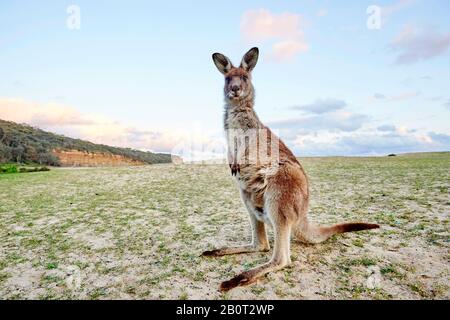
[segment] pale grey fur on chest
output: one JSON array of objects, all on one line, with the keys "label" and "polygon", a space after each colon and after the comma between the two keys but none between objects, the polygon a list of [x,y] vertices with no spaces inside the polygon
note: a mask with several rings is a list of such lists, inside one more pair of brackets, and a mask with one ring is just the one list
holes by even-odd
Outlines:
[{"label": "pale grey fur on chest", "polygon": [[244,142],[246,137],[251,137],[256,135],[258,130],[263,127],[256,114],[251,107],[226,105],[225,107],[224,122],[224,127],[227,141],[228,153],[230,161],[239,161],[243,155],[245,148],[245,144]]},{"label": "pale grey fur on chest", "polygon": [[261,128],[262,125],[253,109],[244,107],[240,107],[226,106],[224,118],[224,126],[225,130],[232,129],[239,129],[244,130]]}]

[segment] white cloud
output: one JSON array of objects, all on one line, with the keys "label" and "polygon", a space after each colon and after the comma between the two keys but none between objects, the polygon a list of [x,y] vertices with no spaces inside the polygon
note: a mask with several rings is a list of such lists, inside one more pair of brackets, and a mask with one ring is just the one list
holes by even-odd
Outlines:
[{"label": "white cloud", "polygon": [[280,42],[274,44],[271,57],[277,61],[289,61],[293,59],[299,53],[306,52],[308,49],[308,45],[304,42],[296,40],[288,40]]},{"label": "white cloud", "polygon": [[266,9],[258,9],[244,12],[240,24],[241,33],[244,39],[249,42],[257,42],[276,41],[272,46],[272,52],[270,57],[277,61],[288,61],[293,59],[297,54],[305,52],[310,48],[304,37],[304,33],[302,29],[304,23],[302,17],[298,14],[287,12],[279,14],[275,14]]},{"label": "white cloud", "polygon": [[52,103],[41,104],[28,101],[22,99],[8,98],[0,98],[0,118],[4,120],[13,121],[19,123],[25,123],[42,129],[76,138],[84,139],[97,143],[123,147],[128,147],[163,152],[169,152],[182,138],[183,134],[179,132],[167,131],[163,132],[159,131],[144,130],[115,121],[106,117],[94,114],[84,114],[71,107],[64,105]]},{"label": "white cloud", "polygon": [[410,133],[414,130],[406,130],[408,133],[401,134],[397,132],[379,132],[368,130],[349,133],[337,133],[330,135],[325,139],[322,134],[316,135],[304,135],[288,143],[294,150],[295,154],[307,156],[330,155],[357,155],[361,156],[380,155],[386,155],[392,153],[421,152],[434,151],[450,151],[450,135],[433,133],[422,134]]},{"label": "white cloud", "polygon": [[303,33],[300,28],[301,23],[301,19],[300,15],[287,12],[279,14],[274,14],[266,9],[259,9],[257,10],[250,10],[245,12],[241,21],[241,30],[244,37],[248,40],[255,41],[268,40],[274,38],[295,38],[302,35]]},{"label": "white cloud", "polygon": [[381,132],[386,133],[384,132],[396,133],[399,135],[407,135],[416,132],[416,130],[410,129],[409,129],[405,126],[399,126],[384,124],[385,125],[381,125],[376,128],[379,132]]},{"label": "white cloud", "polygon": [[398,95],[397,95],[390,97],[390,100],[396,101],[400,101],[405,100],[416,97],[420,95],[420,92],[415,91],[413,92],[405,92]]},{"label": "white cloud", "polygon": [[396,129],[397,128],[393,125],[382,125],[377,127],[377,130],[384,132],[394,132]]},{"label": "white cloud", "polygon": [[386,101],[402,101],[414,98],[422,94],[418,91],[409,91],[407,92],[403,92],[395,95],[389,96],[384,95],[386,94],[379,93],[375,93],[371,98],[371,100]]},{"label": "white cloud", "polygon": [[386,96],[383,94],[379,93],[375,93],[373,96],[374,99],[381,100],[386,99]]},{"label": "white cloud", "polygon": [[276,129],[283,136],[288,139],[292,139],[299,138],[300,135],[319,135],[323,136],[328,133],[345,132],[352,132],[358,130],[369,121],[369,117],[365,115],[351,112],[344,110],[347,105],[346,101],[330,98],[325,99],[318,99],[310,104],[291,107],[290,109],[302,111],[302,114],[299,116],[277,121],[268,122],[269,127]]},{"label": "white cloud", "polygon": [[59,124],[72,125],[91,125],[92,123],[102,121],[99,119],[95,119],[82,114],[74,109],[69,107],[53,103],[41,104],[30,102],[21,99],[9,98],[0,98],[0,102],[1,118],[7,120],[37,125],[45,127],[59,125]]},{"label": "white cloud", "polygon": [[277,121],[270,122],[269,126],[279,129],[297,129],[306,132],[329,131],[345,131],[349,132],[354,131],[362,127],[362,125],[368,121],[368,117],[366,115],[353,113],[344,111],[337,111],[324,114],[318,114],[303,116]]},{"label": "white cloud", "polygon": [[336,111],[344,108],[347,104],[345,101],[331,98],[327,98],[329,99],[319,99],[314,102],[310,104],[292,107],[291,109],[293,109],[305,111],[312,113],[318,114],[327,113],[334,111]]},{"label": "white cloud", "polygon": [[448,100],[448,101],[444,103],[444,106],[448,109],[450,109],[450,100]]},{"label": "white cloud", "polygon": [[447,146],[446,151],[450,150],[450,135],[433,132],[430,132],[428,135],[431,140],[431,141]]},{"label": "white cloud", "polygon": [[402,30],[392,41],[389,46],[392,51],[398,53],[394,63],[400,65],[405,64],[411,64],[423,60],[427,60],[445,54],[450,46],[450,33],[440,33],[432,28],[421,29],[408,24]]},{"label": "white cloud", "polygon": [[[450,134],[420,131],[402,125],[384,124],[376,124],[367,115],[350,112],[345,110],[346,102],[341,100],[331,99],[318,99],[312,104],[290,108],[303,111],[302,116],[268,123],[269,127],[274,128],[280,136],[296,155],[312,156],[331,155],[384,155],[392,153],[418,152],[425,151],[450,151]],[[392,97],[387,97],[381,94],[375,94],[380,99],[405,99],[412,94],[403,94]]]}]

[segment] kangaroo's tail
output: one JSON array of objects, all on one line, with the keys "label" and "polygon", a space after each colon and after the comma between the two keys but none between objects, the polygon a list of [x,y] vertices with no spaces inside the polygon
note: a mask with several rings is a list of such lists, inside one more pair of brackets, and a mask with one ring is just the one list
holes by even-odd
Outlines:
[{"label": "kangaroo's tail", "polygon": [[346,223],[338,224],[330,226],[320,226],[312,224],[304,221],[294,228],[294,235],[296,238],[298,240],[305,243],[319,243],[324,241],[336,234],[364,230],[379,228],[380,227],[378,224],[374,224],[358,222]]}]

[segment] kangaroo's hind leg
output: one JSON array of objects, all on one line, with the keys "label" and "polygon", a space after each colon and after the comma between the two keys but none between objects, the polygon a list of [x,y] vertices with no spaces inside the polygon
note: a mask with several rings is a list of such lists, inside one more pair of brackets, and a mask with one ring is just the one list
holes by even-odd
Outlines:
[{"label": "kangaroo's hind leg", "polygon": [[[277,207],[269,209],[270,218],[273,222],[273,227],[275,240],[274,245],[274,249],[272,257],[270,261],[252,269],[245,271],[231,279],[222,283],[220,286],[220,291],[227,291],[238,286],[248,285],[256,281],[267,273],[279,270],[290,264],[290,239],[292,226],[292,222],[290,222],[286,215]],[[276,212],[271,211],[276,209]]]},{"label": "kangaroo's hind leg", "polygon": [[268,240],[264,222],[257,219],[257,215],[260,214],[254,206],[250,199],[249,195],[245,191],[241,191],[241,197],[248,211],[252,228],[252,241],[250,244],[238,246],[231,247],[227,247],[206,251],[201,254],[204,256],[219,256],[235,254],[255,252],[270,251],[270,246]]}]

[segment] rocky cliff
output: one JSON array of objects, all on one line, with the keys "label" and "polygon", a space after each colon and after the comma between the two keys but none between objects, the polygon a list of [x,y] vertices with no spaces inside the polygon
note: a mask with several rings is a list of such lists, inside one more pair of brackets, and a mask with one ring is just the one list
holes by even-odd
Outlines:
[{"label": "rocky cliff", "polygon": [[121,155],[117,155],[105,153],[99,153],[87,152],[76,150],[61,150],[55,149],[51,152],[59,159],[61,166],[89,167],[104,166],[127,166],[144,165],[145,163],[141,161],[135,160]]}]

